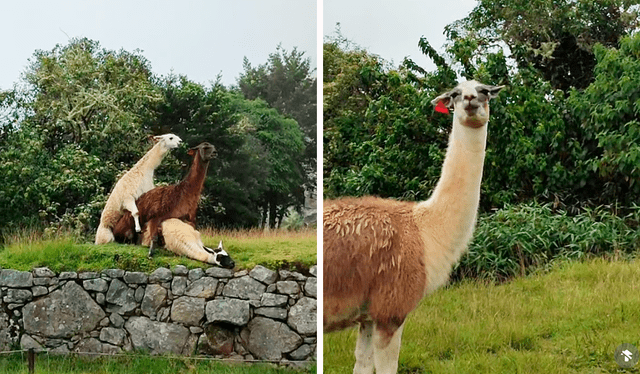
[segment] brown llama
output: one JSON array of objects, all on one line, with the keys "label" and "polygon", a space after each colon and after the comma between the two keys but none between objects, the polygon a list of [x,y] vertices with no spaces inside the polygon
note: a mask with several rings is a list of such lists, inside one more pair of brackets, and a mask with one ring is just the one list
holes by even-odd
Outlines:
[{"label": "brown llama", "polygon": [[[215,147],[207,142],[204,142],[189,150],[188,154],[193,157],[192,165],[188,173],[182,181],[176,185],[162,186],[157,187],[140,196],[136,202],[141,223],[144,227],[141,244],[150,246],[149,256],[153,255],[158,239],[158,230],[162,222],[170,218],[176,218],[189,223],[195,227],[196,213],[209,163],[216,155]],[[134,238],[133,227],[134,223],[130,214],[125,214],[116,224],[113,231],[117,241],[123,242]]]},{"label": "brown llama", "polygon": [[368,373],[387,374],[397,372],[401,335],[406,317],[418,304],[422,298],[447,282],[452,267],[462,256],[472,236],[478,210],[489,115],[489,101],[503,88],[482,84],[476,81],[467,81],[433,100],[439,110],[454,109],[453,124],[440,178],[430,198],[423,202],[405,202],[372,197],[325,200],[323,215],[323,269],[324,331],[328,332],[359,324],[359,335],[356,345],[354,374]]}]

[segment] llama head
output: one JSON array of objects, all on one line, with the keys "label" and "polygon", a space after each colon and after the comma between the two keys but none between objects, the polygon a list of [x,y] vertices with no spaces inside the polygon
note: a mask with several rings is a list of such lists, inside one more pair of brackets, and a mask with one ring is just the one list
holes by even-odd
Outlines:
[{"label": "llama head", "polygon": [[152,139],[154,142],[162,144],[163,147],[167,149],[173,149],[178,147],[182,141],[178,136],[174,134],[169,133],[163,135],[153,136]]},{"label": "llama head", "polygon": [[232,269],[235,267],[235,263],[225,250],[224,250],[222,241],[220,241],[218,247],[214,249],[204,246],[203,246],[206,251],[210,253],[211,257],[209,263],[225,268]]},{"label": "llama head", "polygon": [[435,105],[442,103],[446,108],[453,109],[455,118],[463,125],[474,128],[479,128],[483,126],[488,122],[489,116],[489,100],[495,97],[504,86],[495,86],[483,84],[473,80],[459,83],[454,89],[439,96],[431,102]]},{"label": "llama head", "polygon": [[214,146],[207,142],[203,142],[197,146],[189,149],[188,154],[191,156],[195,156],[197,152],[201,160],[204,161],[209,161],[217,156],[217,152]]}]

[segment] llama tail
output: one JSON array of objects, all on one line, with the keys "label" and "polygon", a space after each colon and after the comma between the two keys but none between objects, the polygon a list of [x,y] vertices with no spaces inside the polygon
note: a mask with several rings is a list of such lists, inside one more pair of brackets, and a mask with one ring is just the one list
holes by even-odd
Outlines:
[{"label": "llama tail", "polygon": [[105,244],[116,241],[115,240],[115,238],[111,229],[101,224],[98,228],[96,233],[95,242],[96,245]]}]

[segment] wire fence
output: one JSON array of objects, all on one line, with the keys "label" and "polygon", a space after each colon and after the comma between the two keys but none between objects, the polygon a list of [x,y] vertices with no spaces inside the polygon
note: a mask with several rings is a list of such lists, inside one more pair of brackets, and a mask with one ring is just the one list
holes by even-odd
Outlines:
[{"label": "wire fence", "polygon": [[[269,364],[283,365],[283,361],[279,360],[268,360],[229,358],[223,358],[207,356],[173,356],[165,355],[161,357],[168,360],[185,361],[205,361],[227,363]],[[38,354],[45,354],[47,357],[54,356],[58,357],[63,355],[57,353],[53,353],[45,349],[32,349],[27,349],[4,351],[0,351],[0,355],[22,354],[24,360],[25,353],[29,373],[35,373],[35,366]],[[69,352],[68,355],[75,356],[110,357],[137,358],[146,358],[150,357],[149,355],[132,353],[112,353],[90,352]],[[298,361],[295,363],[301,363],[309,366],[316,361]],[[292,360],[286,363],[293,363]]]}]

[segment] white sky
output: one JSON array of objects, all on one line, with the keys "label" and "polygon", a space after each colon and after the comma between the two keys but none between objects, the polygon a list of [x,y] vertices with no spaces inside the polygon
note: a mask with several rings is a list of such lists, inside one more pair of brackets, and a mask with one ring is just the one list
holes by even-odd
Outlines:
[{"label": "white sky", "polygon": [[370,52],[378,55],[396,66],[402,62],[405,56],[409,56],[420,66],[428,70],[435,70],[435,65],[418,49],[418,42],[421,36],[425,36],[433,48],[440,52],[444,51],[442,47],[446,40],[444,34],[444,27],[452,22],[466,17],[477,4],[477,0],[395,0],[391,1],[377,0],[323,0],[323,35],[329,35],[334,34],[336,23],[340,22],[342,35],[351,41]]},{"label": "white sky", "polygon": [[149,60],[154,74],[167,76],[171,71],[187,76],[190,80],[208,85],[221,73],[224,86],[235,85],[242,68],[243,57],[247,57],[253,66],[266,63],[269,54],[275,52],[279,43],[289,52],[295,47],[311,59],[312,66],[317,66],[317,47],[316,0],[104,0],[20,0],[3,2],[0,18],[0,67],[0,89],[10,89],[18,81],[36,50],[51,50],[58,44],[67,44],[70,37],[86,37],[100,42],[101,47],[111,50],[125,49],[130,52],[140,48],[144,57]]}]

